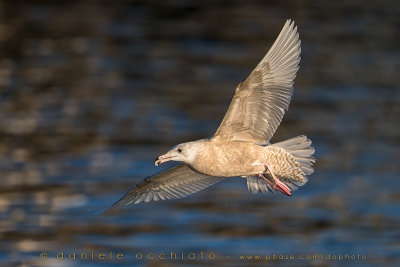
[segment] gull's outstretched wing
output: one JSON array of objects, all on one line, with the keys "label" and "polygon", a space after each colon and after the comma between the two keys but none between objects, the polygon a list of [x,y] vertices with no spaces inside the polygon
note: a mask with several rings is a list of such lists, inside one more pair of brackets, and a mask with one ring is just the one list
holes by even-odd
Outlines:
[{"label": "gull's outstretched wing", "polygon": [[152,177],[145,179],[127,192],[122,198],[113,205],[113,207],[139,203],[184,197],[206,188],[217,182],[218,182],[224,179],[220,177],[214,177],[201,174],[193,170],[185,164],[181,164],[164,171]]},{"label": "gull's outstretched wing", "polygon": [[291,20],[287,20],[280,34],[268,52],[245,81],[238,85],[227,112],[220,126],[214,136],[215,139],[221,137],[233,141],[245,141],[259,143],[267,143],[272,137],[280,123],[285,112],[288,108],[293,91],[293,85],[299,66],[301,49],[299,36],[297,32],[297,28]]}]

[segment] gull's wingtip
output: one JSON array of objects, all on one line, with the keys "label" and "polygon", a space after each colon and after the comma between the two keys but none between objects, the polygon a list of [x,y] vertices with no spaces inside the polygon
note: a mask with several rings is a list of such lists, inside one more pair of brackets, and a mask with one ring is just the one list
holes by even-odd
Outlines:
[{"label": "gull's wingtip", "polygon": [[293,30],[297,32],[297,27],[294,20],[289,18],[290,19],[287,19],[285,23],[283,28],[289,28],[291,32]]},{"label": "gull's wingtip", "polygon": [[295,24],[295,21],[293,19],[289,18],[286,20],[286,24]]}]

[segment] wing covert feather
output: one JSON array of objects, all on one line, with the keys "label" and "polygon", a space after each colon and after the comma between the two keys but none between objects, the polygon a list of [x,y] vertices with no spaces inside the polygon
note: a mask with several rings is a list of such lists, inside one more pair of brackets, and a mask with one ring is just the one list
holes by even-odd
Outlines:
[{"label": "wing covert feather", "polygon": [[229,107],[221,124],[213,138],[219,138],[219,137],[233,141],[244,141],[258,143],[268,143],[279,125],[285,112],[288,108],[293,91],[293,85],[299,66],[301,49],[299,36],[297,32],[297,28],[291,20],[287,20],[280,34],[268,52],[245,81],[238,85]]}]

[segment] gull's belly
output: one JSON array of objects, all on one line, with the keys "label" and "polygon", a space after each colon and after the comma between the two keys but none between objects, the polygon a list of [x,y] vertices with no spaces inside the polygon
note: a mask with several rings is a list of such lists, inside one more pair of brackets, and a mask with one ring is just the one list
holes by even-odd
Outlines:
[{"label": "gull's belly", "polygon": [[259,164],[262,158],[265,158],[265,147],[243,142],[229,142],[221,143],[209,142],[202,151],[199,152],[196,158],[195,163],[191,165],[195,170],[201,173],[214,176],[228,177],[233,176],[246,176],[261,173],[264,171],[264,166]]}]

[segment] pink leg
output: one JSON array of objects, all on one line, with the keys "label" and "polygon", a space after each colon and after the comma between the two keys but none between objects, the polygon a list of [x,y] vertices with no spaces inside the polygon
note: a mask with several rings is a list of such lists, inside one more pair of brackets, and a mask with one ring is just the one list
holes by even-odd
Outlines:
[{"label": "pink leg", "polygon": [[258,177],[262,178],[273,188],[279,191],[279,192],[286,193],[284,192],[279,188],[275,188],[276,186],[276,184],[272,182],[266,177],[265,178],[264,173],[263,175],[262,173],[258,175]]},{"label": "pink leg", "polygon": [[259,174],[258,176],[263,179],[274,189],[275,189],[284,194],[288,194],[284,191],[279,187],[278,187],[276,183],[272,182],[268,179],[262,174]]},{"label": "pink leg", "polygon": [[268,164],[265,164],[265,167],[268,168],[269,171],[274,180],[274,183],[273,183],[266,178],[263,174],[259,174],[259,177],[263,178],[272,188],[277,190],[282,193],[287,195],[290,196],[292,195],[290,189],[275,176],[272,170]]},{"label": "pink leg", "polygon": [[276,184],[272,182],[268,179],[262,174],[258,174],[259,177],[263,179],[272,187],[276,186],[274,185]]}]

